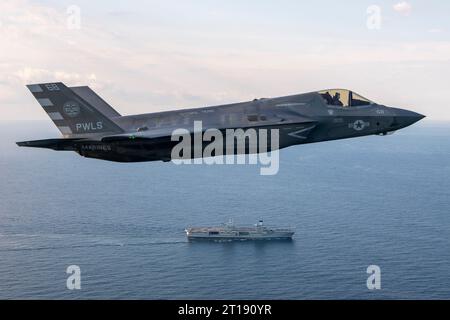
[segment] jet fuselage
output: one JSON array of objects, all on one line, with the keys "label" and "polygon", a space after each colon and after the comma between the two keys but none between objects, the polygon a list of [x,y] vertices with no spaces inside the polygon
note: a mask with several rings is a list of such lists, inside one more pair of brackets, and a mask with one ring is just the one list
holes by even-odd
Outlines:
[{"label": "jet fuselage", "polygon": [[[161,161],[171,161],[171,151],[178,142],[171,139],[173,131],[182,128],[194,135],[195,124],[201,123],[203,131],[214,129],[224,132],[228,129],[254,129],[258,133],[262,129],[279,131],[279,149],[295,145],[373,135],[385,135],[408,126],[422,119],[423,115],[411,111],[389,107],[372,102],[348,90],[329,90],[268,99],[256,99],[252,101],[226,105],[128,116],[121,116],[102,100],[103,105],[81,88],[70,88],[58,83],[28,86],[35,96],[64,135],[65,139],[55,139],[18,143],[22,146],[50,148],[56,150],[68,150],[75,151],[86,157],[122,162]],[[61,90],[47,90],[55,87]],[[247,147],[245,153],[251,153]],[[43,105],[43,99],[47,106]]]}]

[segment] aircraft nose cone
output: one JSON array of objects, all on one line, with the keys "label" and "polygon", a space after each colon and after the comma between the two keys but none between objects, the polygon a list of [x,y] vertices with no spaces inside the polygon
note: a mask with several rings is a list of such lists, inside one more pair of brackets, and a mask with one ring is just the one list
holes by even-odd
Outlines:
[{"label": "aircraft nose cone", "polygon": [[394,112],[394,124],[400,128],[404,128],[409,126],[421,120],[427,116],[411,111],[402,109],[392,108]]}]

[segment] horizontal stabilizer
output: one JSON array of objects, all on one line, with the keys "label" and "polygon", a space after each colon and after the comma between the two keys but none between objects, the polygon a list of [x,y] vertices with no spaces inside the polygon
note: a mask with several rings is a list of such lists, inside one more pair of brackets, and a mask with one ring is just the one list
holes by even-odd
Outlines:
[{"label": "horizontal stabilizer", "polygon": [[43,148],[57,150],[75,151],[74,144],[74,142],[80,141],[83,139],[48,139],[44,140],[40,140],[20,142],[17,142],[17,146],[24,147]]}]

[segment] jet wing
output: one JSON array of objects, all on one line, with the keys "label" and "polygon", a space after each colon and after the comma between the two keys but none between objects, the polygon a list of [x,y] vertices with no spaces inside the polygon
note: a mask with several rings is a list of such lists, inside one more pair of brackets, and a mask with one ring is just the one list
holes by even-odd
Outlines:
[{"label": "jet wing", "polygon": [[[137,141],[141,141],[145,140],[150,142],[150,139],[156,143],[169,140],[170,142],[173,132],[178,128],[162,128],[160,129],[154,129],[146,131],[137,132],[129,133],[123,133],[112,135],[105,136],[101,138],[101,142],[110,142]],[[283,122],[283,126],[302,125],[307,127],[301,129],[303,130],[297,131],[305,135],[309,134],[311,130],[315,128],[318,122],[305,118],[300,121],[297,118],[296,121],[288,122]],[[247,127],[242,127],[243,130],[250,128],[258,129],[258,127],[263,128],[269,128],[280,124],[262,124],[258,125],[254,124]],[[195,132],[193,128],[185,128],[191,133],[189,134],[194,134]],[[219,128],[218,130],[224,131],[228,129],[237,129],[233,128],[223,127],[225,128]],[[210,128],[202,128],[203,133]]]},{"label": "jet wing", "polygon": [[173,131],[166,129],[161,129],[159,130],[155,130],[139,132],[118,134],[107,136],[101,138],[101,142],[120,142],[132,140],[159,140],[167,138],[170,140]]}]

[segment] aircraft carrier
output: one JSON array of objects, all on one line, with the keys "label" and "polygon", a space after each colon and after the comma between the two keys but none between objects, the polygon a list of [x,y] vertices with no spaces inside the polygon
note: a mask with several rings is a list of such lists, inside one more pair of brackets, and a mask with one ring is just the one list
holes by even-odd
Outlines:
[{"label": "aircraft carrier", "polygon": [[233,220],[230,220],[229,222],[221,226],[215,227],[190,227],[185,230],[188,240],[202,240],[225,241],[234,241],[257,240],[291,240],[295,232],[290,228],[273,228],[264,226],[262,219],[252,227],[243,227],[235,226]]}]

